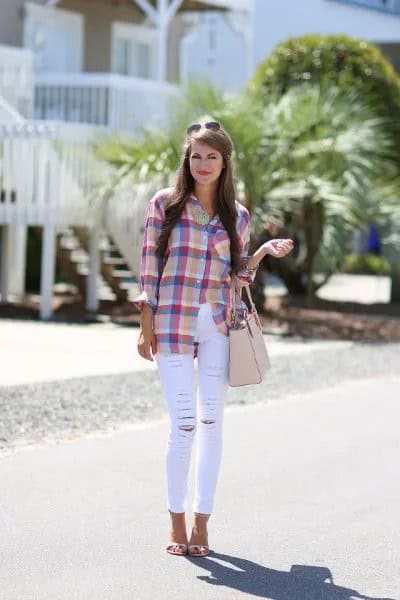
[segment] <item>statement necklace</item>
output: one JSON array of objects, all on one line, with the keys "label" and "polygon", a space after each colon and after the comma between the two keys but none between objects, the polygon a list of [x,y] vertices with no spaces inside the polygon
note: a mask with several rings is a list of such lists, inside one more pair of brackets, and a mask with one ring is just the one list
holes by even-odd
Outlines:
[{"label": "statement necklace", "polygon": [[196,207],[194,213],[194,219],[197,223],[202,225],[206,225],[210,222],[213,217],[206,211],[200,207]]}]

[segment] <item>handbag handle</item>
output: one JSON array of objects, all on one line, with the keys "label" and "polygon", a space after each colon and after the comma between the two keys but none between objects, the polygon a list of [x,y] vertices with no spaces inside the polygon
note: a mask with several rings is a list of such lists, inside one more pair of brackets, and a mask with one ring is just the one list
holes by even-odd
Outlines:
[{"label": "handbag handle", "polygon": [[240,288],[235,285],[233,276],[231,280],[230,291],[231,317],[231,322],[234,321],[236,313],[236,291],[241,299],[242,295],[241,289],[244,287],[246,291],[250,304],[251,308],[251,312],[255,314],[258,318],[257,312],[250,290],[250,286],[248,283]]}]

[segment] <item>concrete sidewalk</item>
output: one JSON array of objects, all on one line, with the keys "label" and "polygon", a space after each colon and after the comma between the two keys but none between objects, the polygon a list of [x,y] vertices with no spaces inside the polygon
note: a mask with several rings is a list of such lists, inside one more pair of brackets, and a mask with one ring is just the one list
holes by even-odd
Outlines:
[{"label": "concrete sidewalk", "polygon": [[[68,378],[152,370],[156,366],[138,356],[136,348],[139,328],[125,327],[111,323],[102,323],[81,325],[52,322],[27,321],[0,319],[0,338],[3,342],[0,346],[0,386],[26,384],[38,382],[63,380]],[[367,303],[380,302],[388,302],[390,295],[390,278],[385,276],[343,275],[333,275],[328,283],[317,292],[319,297],[334,300],[348,300]],[[320,343],[322,349],[326,349],[329,344],[347,345],[351,342],[326,342],[307,340],[281,339],[268,334],[268,343],[274,356],[285,355],[302,350],[317,350]],[[268,284],[266,290],[269,295],[280,295],[287,292],[279,279],[270,275],[267,279]]]},{"label": "concrete sidewalk", "polygon": [[[2,342],[0,346],[0,386],[28,384],[47,381],[55,381],[78,377],[155,370],[155,364],[140,357],[137,352],[137,342],[139,329],[135,327],[126,327],[110,323],[83,325],[33,321],[0,320],[0,338]],[[348,346],[351,342],[319,341],[296,339],[284,339],[268,335],[268,344],[274,356],[296,352]]]},{"label": "concrete sidewalk", "polygon": [[[253,597],[281,600],[339,600],[400,598],[400,482],[398,467],[400,460],[399,432],[400,408],[398,400],[399,378],[373,378],[334,387],[263,405],[226,409],[224,454],[214,513],[209,524],[209,539],[213,554],[203,559],[170,556],[164,550],[169,528],[165,494],[164,452],[167,432],[166,420],[107,435],[96,435],[16,454],[0,459],[0,519],[2,554],[0,572],[2,598],[9,600],[164,600],[178,598],[231,600]],[[191,472],[190,501],[193,495],[193,476]]]}]

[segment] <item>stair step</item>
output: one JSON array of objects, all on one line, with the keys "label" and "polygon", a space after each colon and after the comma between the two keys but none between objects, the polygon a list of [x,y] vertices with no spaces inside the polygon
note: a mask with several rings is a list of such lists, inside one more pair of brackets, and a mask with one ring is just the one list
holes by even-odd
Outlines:
[{"label": "stair step", "polygon": [[98,243],[101,250],[106,251],[110,251],[114,252],[118,251],[118,247],[113,243],[109,241],[104,240]]},{"label": "stair step", "polygon": [[121,255],[119,251],[117,250],[112,250],[108,251],[108,250],[103,253],[103,260],[107,258],[121,258]]},{"label": "stair step", "polygon": [[140,290],[139,286],[136,281],[120,281],[122,282],[118,285],[121,289],[122,290],[136,290],[138,294],[140,291]]},{"label": "stair step", "polygon": [[98,290],[98,299],[102,301],[114,301],[116,300],[116,296],[114,293],[107,291],[109,290],[102,291]]},{"label": "stair step", "polygon": [[111,272],[112,277],[117,278],[124,279],[129,278],[133,278],[134,275],[132,271],[128,270],[123,270],[121,269],[119,270],[116,269]]},{"label": "stair step", "polygon": [[81,247],[78,241],[71,239],[65,239],[61,238],[60,240],[60,244],[61,248],[65,249],[72,250],[80,249]]},{"label": "stair step", "polygon": [[103,263],[108,265],[112,265],[116,266],[120,265],[121,266],[125,266],[126,264],[125,260],[123,258],[117,257],[104,257],[103,259]]},{"label": "stair step", "polygon": [[80,262],[85,263],[87,262],[89,258],[87,253],[81,250],[77,251],[73,251],[71,254],[70,258],[71,262],[78,263]]}]

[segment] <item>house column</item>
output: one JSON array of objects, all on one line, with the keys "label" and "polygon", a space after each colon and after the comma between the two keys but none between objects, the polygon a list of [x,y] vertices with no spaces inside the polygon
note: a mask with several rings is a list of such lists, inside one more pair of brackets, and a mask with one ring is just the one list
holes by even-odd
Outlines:
[{"label": "house column", "polygon": [[9,292],[10,294],[19,298],[23,298],[25,294],[25,282],[26,260],[27,236],[27,225],[18,223],[9,226],[10,259],[11,265],[10,269]]},{"label": "house column", "polygon": [[7,224],[3,224],[1,234],[1,255],[0,278],[0,282],[1,302],[8,302],[9,287],[10,271],[10,257],[11,253],[10,248],[10,239],[9,230],[10,226]]},{"label": "house column", "polygon": [[150,4],[148,0],[133,0],[142,10],[155,26],[158,31],[157,76],[158,81],[162,82],[167,80],[167,60],[168,38],[168,30],[169,24],[177,12],[183,0],[157,0],[157,5],[156,9]]},{"label": "house column", "polygon": [[168,29],[171,21],[177,12],[183,0],[157,0],[158,24],[157,22],[158,30],[158,80],[161,82],[167,80],[167,61],[168,39]]},{"label": "house column", "polygon": [[232,30],[241,36],[244,43],[246,58],[246,72],[247,78],[250,78],[253,73],[252,39],[251,36],[252,26],[253,12],[248,10],[237,10],[235,11],[230,11],[225,14],[225,19]]},{"label": "house column", "polygon": [[49,219],[43,226],[41,265],[41,274],[40,291],[41,295],[40,314],[40,320],[47,320],[51,318],[53,314],[52,302],[53,294],[53,286],[55,278],[56,246],[56,235],[55,224]]},{"label": "house column", "polygon": [[99,248],[100,244],[100,232],[97,226],[89,230],[89,272],[87,280],[86,310],[90,311],[97,311],[99,305],[97,283],[100,272],[100,252]]},{"label": "house column", "polygon": [[168,24],[169,24],[167,16],[167,0],[158,0],[157,6],[158,10],[158,21],[157,25],[158,33],[158,50],[157,73],[157,79],[161,82],[166,81],[167,77],[167,60],[168,38]]}]

